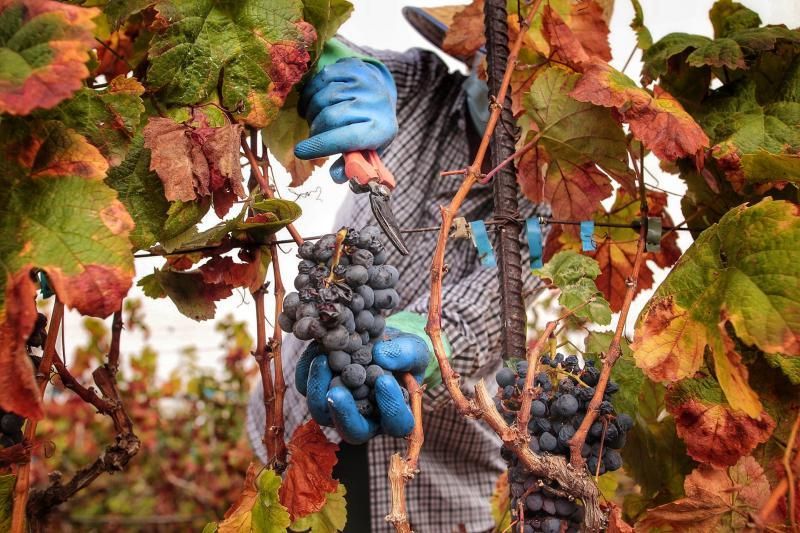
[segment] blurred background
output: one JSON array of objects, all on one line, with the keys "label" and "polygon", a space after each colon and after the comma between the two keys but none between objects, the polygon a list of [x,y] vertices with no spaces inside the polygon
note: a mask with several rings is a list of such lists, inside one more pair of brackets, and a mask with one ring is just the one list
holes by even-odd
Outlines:
[{"label": "blurred background", "polygon": [[[151,300],[134,286],[124,308],[126,330],[122,338],[122,392],[144,447],[126,474],[103,478],[71,504],[71,515],[53,527],[58,531],[197,530],[207,521],[220,517],[240,489],[243,472],[252,456],[242,430],[248,388],[257,375],[251,355],[255,333],[253,301],[245,290],[218,304],[217,320],[198,323],[180,314],[169,299]],[[46,472],[58,467],[68,475],[97,456],[109,437],[108,424],[73,395],[51,386],[49,394],[61,400],[48,403],[47,419],[40,425],[42,438],[52,440],[53,459],[34,462],[37,484],[46,483]],[[351,0],[356,8],[339,33],[352,41],[368,47],[401,51],[411,47],[432,47],[404,21],[400,11],[405,3],[398,0]],[[288,188],[289,176],[273,163],[279,196],[299,202],[305,214],[295,223],[302,236],[330,232],[335,213],[350,189],[333,184],[324,165],[300,188]],[[76,313],[68,312],[60,345],[73,374],[89,383],[88,373],[108,350],[110,320],[85,319]],[[640,0],[654,41],[673,31],[713,35],[707,14],[714,0]],[[634,13],[629,1],[617,0],[609,33],[615,65],[637,80],[641,69],[640,52],[633,53],[636,38],[629,25]],[[743,4],[759,13],[764,23],[800,27],[800,2],[796,0],[740,0]],[[675,222],[683,221],[679,201],[684,188],[680,179],[661,172],[653,156],[646,163],[649,184],[669,193],[669,212]],[[284,245],[280,263],[285,285],[291,286],[297,263],[295,245]],[[137,278],[147,275],[164,262],[160,258],[137,259]],[[647,291],[637,296],[628,325],[628,334],[642,305],[650,295]],[[680,232],[680,245],[685,250],[692,242],[687,232]],[[420,0],[411,5],[424,6],[442,5],[441,0]],[[459,62],[442,54],[452,69],[464,69]],[[271,298],[267,297],[267,317],[273,316]],[[667,273],[657,270],[656,287]],[[213,215],[206,222],[214,225]],[[289,238],[285,231],[278,236]]]}]

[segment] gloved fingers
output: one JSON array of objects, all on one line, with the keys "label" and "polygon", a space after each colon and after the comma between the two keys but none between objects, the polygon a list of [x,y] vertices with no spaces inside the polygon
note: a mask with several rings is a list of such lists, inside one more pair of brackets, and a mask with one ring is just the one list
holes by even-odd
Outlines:
[{"label": "gloved fingers", "polygon": [[295,368],[295,384],[297,391],[305,397],[307,394],[307,384],[310,365],[315,358],[320,355],[318,343],[316,341],[309,344],[300,357]]},{"label": "gloved fingers", "polygon": [[325,355],[318,355],[312,362],[308,374],[306,399],[309,411],[313,419],[321,425],[330,426],[334,423],[329,412],[327,399],[328,389],[333,376]]},{"label": "gloved fingers", "polygon": [[330,175],[334,182],[338,184],[342,184],[347,182],[348,178],[345,173],[345,165],[344,158],[340,157],[333,163],[329,170]]},{"label": "gloved fingers", "polygon": [[351,151],[374,149],[382,146],[393,138],[394,130],[387,134],[387,128],[392,129],[390,125],[379,125],[374,121],[370,120],[365,122],[349,123],[335,129],[321,132],[297,144],[294,150],[295,156],[301,159],[314,159]]},{"label": "gloved fingers", "polygon": [[334,425],[344,440],[351,444],[362,444],[377,434],[379,427],[376,422],[368,419],[359,413],[351,392],[344,387],[338,386],[332,388],[327,395],[328,404]]},{"label": "gloved fingers", "polygon": [[402,333],[398,335],[390,334],[385,340],[375,343],[373,347],[373,361],[385,369],[395,372],[411,372],[418,381],[422,378],[427,367],[430,356],[427,344],[417,335]]},{"label": "gloved fingers", "polygon": [[351,90],[386,90],[390,98],[394,89],[394,84],[390,74],[382,72],[378,67],[357,58],[345,58],[325,67],[308,81],[303,88],[298,106],[301,116],[309,119],[310,109],[310,103],[314,96],[333,84],[339,84],[340,87]]},{"label": "gloved fingers", "polygon": [[385,433],[395,437],[404,437],[411,433],[414,427],[414,419],[409,407],[405,402],[400,386],[393,375],[384,374],[377,379],[375,385],[375,396],[381,419],[381,424]]},{"label": "gloved fingers", "polygon": [[345,82],[335,81],[323,87],[317,92],[309,97],[304,106],[303,115],[309,123],[313,123],[321,111],[327,108],[343,102],[351,102],[356,100],[357,93],[352,90],[352,85]]}]

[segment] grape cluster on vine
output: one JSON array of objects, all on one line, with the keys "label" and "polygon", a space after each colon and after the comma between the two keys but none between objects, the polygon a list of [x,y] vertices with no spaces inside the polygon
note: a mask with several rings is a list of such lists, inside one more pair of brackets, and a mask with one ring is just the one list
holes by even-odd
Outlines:
[{"label": "grape cluster on vine", "polygon": [[[589,359],[581,369],[578,356],[557,354],[540,358],[533,381],[535,395],[531,404],[528,430],[530,438],[529,447],[535,454],[553,454],[570,458],[570,441],[582,423],[600,377],[600,371]],[[513,516],[520,526],[513,531],[551,533],[579,531],[584,519],[584,506],[564,490],[557,482],[540,478],[529,472],[510,449],[504,446],[500,451],[509,466],[508,472]],[[633,426],[633,420],[629,415],[616,413],[611,399],[619,388],[611,380],[607,385],[597,417],[591,426],[581,450],[589,474],[593,476],[617,470],[623,465],[619,450],[625,445],[626,434]],[[494,403],[509,425],[514,422],[521,405],[525,379],[529,370],[527,361],[518,361],[512,367],[504,367],[495,375],[499,389]]]},{"label": "grape cluster on vine", "polygon": [[372,361],[372,344],[384,334],[385,320],[382,313],[397,307],[400,297],[394,288],[399,278],[399,272],[394,266],[387,264],[387,253],[380,238],[381,230],[376,226],[367,226],[362,229],[344,228],[338,233],[325,235],[315,242],[306,241],[299,248],[298,254],[301,259],[294,285],[298,292],[290,292],[284,299],[282,312],[279,316],[279,325],[283,331],[292,333],[300,340],[315,340],[321,353],[327,354],[329,366],[335,375],[329,387],[344,386],[350,390],[362,415],[371,416],[378,414],[373,391],[376,380],[384,373],[384,369]]}]

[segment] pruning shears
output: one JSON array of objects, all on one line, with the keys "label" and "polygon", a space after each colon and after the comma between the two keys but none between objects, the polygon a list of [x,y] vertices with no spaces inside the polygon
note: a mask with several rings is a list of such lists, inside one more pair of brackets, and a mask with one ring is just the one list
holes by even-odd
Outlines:
[{"label": "pruning shears", "polygon": [[403,255],[409,255],[409,250],[403,239],[395,217],[390,205],[390,196],[396,185],[394,177],[390,171],[386,168],[375,150],[344,152],[345,174],[349,180],[350,188],[356,193],[369,193],[370,205],[375,218],[385,234],[396,249]]}]

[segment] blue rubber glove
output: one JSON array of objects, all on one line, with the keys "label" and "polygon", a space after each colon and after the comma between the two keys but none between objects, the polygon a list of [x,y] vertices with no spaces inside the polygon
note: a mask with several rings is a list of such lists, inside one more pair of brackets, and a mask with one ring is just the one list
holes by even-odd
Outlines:
[{"label": "blue rubber glove", "polygon": [[[383,150],[392,140],[399,129],[395,112],[397,93],[393,78],[387,68],[379,62],[355,58],[344,58],[321,69],[303,88],[298,109],[300,113],[310,123],[310,137],[296,145],[294,150],[295,156],[301,159],[313,159],[351,151],[366,150]],[[343,158],[339,158],[329,172],[336,183],[346,183]]]},{"label": "blue rubber glove", "polygon": [[409,407],[405,402],[400,386],[392,372],[410,372],[421,384],[430,356],[429,348],[421,338],[392,329],[387,327],[383,340],[376,343],[373,348],[373,362],[389,371],[377,379],[374,389],[379,416],[379,422],[361,415],[356,408],[355,401],[350,391],[343,387],[330,387],[333,374],[328,364],[326,355],[320,353],[320,346],[313,341],[302,355],[296,367],[296,385],[299,392],[306,396],[309,412],[320,425],[334,426],[346,442],[359,445],[381,432],[397,437],[409,435],[414,426],[414,419]]}]

